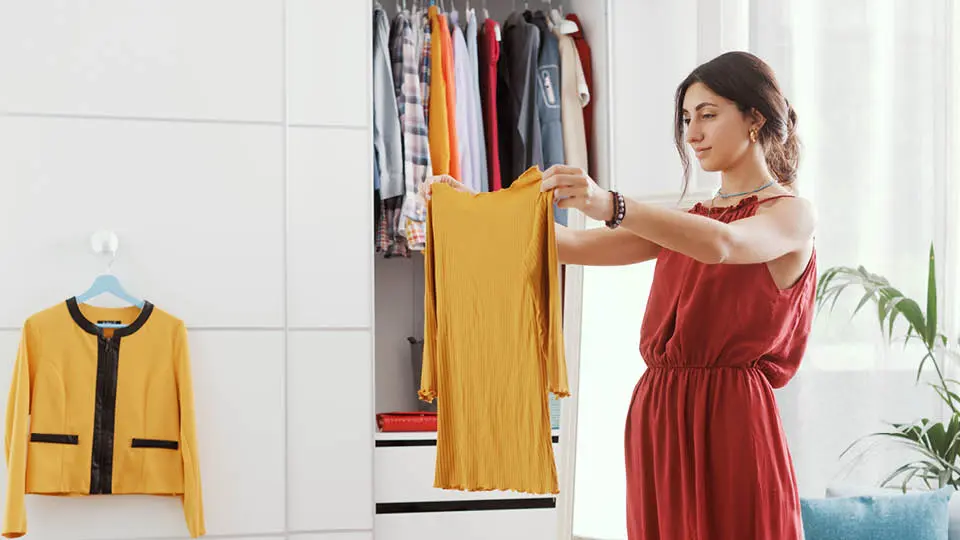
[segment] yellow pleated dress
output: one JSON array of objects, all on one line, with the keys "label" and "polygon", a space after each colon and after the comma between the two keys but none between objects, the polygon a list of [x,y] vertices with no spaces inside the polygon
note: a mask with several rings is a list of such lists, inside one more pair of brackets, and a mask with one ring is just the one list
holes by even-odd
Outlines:
[{"label": "yellow pleated dress", "polygon": [[438,400],[438,437],[434,487],[467,491],[505,490],[541,494],[559,492],[552,444],[548,391],[562,398],[569,395],[563,336],[559,269],[552,207],[553,192],[540,192],[541,171],[531,167],[507,189],[477,194],[459,192],[443,184],[434,185],[428,212],[425,258],[425,318],[423,366],[419,398],[426,401]]}]

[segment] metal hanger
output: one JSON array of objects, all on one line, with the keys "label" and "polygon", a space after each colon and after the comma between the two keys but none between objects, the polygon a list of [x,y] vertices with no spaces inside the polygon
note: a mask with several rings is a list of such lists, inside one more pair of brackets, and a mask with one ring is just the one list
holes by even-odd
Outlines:
[{"label": "metal hanger", "polygon": [[562,10],[561,12],[554,8],[550,10],[550,18],[554,25],[558,29],[561,34],[566,35],[577,32],[579,29],[578,25],[573,21],[567,20],[563,18]]}]

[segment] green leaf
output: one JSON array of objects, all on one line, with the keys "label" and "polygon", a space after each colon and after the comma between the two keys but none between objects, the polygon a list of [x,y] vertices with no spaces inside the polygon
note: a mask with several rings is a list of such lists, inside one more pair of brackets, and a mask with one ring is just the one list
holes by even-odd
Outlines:
[{"label": "green leaf", "polygon": [[934,383],[927,383],[940,397],[947,405],[950,405],[951,403],[960,404],[960,395],[953,391],[948,388],[944,388]]},{"label": "green leaf", "polygon": [[930,247],[927,295],[926,319],[927,325],[926,343],[932,348],[937,335],[937,293],[935,269],[935,265],[934,246],[932,241]]},{"label": "green leaf", "polygon": [[914,300],[899,295],[899,298],[894,299],[892,303],[895,310],[899,311],[914,329],[915,332],[921,336],[927,336],[927,331],[924,316],[918,304]]},{"label": "green leaf", "polygon": [[906,485],[911,477],[918,472],[924,472],[933,474],[937,477],[942,470],[936,463],[927,461],[916,461],[902,465],[889,474],[881,483],[882,486],[887,486],[893,480],[900,475],[909,472],[913,472],[902,484],[903,491],[906,491]]},{"label": "green leaf", "polygon": [[938,422],[929,425],[925,431],[926,436],[929,443],[929,448],[941,455],[945,454],[947,449],[946,429],[942,423]]},{"label": "green leaf", "polygon": [[873,289],[868,289],[859,302],[851,314],[852,319],[862,308],[869,301],[874,298],[875,290]]},{"label": "green leaf", "polygon": [[949,405],[951,402],[955,403],[960,404],[960,395],[948,389],[945,389],[938,385],[934,383],[926,383],[933,388],[935,392],[939,395],[942,400]]},{"label": "green leaf", "polygon": [[885,338],[890,341],[892,332],[888,333],[884,327],[884,323],[890,312],[889,305],[889,301],[887,297],[880,295],[877,301],[877,310],[878,320],[881,332]]},{"label": "green leaf", "polygon": [[950,440],[947,453],[945,454],[944,458],[947,462],[954,463],[960,455],[960,415],[955,414],[951,416],[947,433]]},{"label": "green leaf", "polygon": [[932,354],[928,351],[923,357],[919,363],[917,372],[916,381],[914,381],[918,383],[922,374],[923,367],[928,359],[932,359],[935,360]]}]

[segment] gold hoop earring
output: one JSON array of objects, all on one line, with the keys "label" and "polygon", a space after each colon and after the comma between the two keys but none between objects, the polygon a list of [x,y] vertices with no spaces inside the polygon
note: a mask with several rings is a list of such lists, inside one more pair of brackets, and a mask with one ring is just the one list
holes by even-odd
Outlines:
[{"label": "gold hoop earring", "polygon": [[758,134],[756,129],[752,129],[750,132],[750,138],[751,142],[756,143],[757,141],[757,136]]}]

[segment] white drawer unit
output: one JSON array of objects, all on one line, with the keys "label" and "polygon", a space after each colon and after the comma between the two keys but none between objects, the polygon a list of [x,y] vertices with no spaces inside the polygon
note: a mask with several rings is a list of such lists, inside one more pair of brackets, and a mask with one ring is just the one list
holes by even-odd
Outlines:
[{"label": "white drawer unit", "polygon": [[[495,538],[499,539],[552,540],[556,537],[556,497],[550,494],[542,495],[503,491],[465,492],[433,488],[436,453],[436,433],[377,433],[375,464],[376,540],[412,540],[449,539],[455,531],[456,538],[466,540]],[[555,461],[559,458],[556,431],[553,436]]]},{"label": "white drawer unit", "polygon": [[556,511],[552,509],[529,509],[519,510],[468,511],[409,514],[377,514],[375,521],[375,540],[553,540],[557,539],[556,526]]}]

